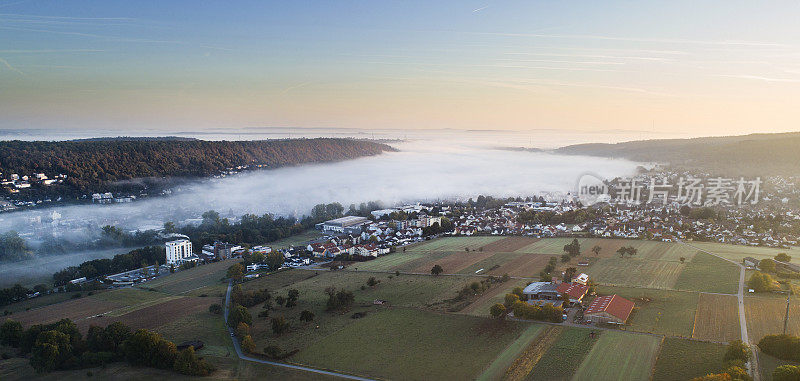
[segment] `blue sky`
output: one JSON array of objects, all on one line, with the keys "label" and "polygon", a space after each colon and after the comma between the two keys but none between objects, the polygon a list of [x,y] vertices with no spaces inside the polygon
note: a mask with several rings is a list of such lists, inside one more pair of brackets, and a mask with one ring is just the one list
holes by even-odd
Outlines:
[{"label": "blue sky", "polygon": [[800,3],[793,1],[758,2],[744,1],[599,2],[595,1],[220,1],[78,1],[0,0],[0,128],[69,128],[82,127],[120,129],[153,128],[176,129],[270,126],[366,128],[562,129],[566,130],[649,129],[700,135],[797,130],[800,88],[800,26],[796,21]]}]

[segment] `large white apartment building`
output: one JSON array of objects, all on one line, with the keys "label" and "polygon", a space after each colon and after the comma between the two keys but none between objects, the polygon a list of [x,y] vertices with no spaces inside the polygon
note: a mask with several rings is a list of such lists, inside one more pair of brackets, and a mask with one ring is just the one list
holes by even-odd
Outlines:
[{"label": "large white apartment building", "polygon": [[198,257],[193,254],[192,249],[192,245],[190,241],[186,239],[179,240],[171,241],[165,243],[166,251],[166,263],[169,264],[179,265],[185,262],[194,261],[198,260]]}]

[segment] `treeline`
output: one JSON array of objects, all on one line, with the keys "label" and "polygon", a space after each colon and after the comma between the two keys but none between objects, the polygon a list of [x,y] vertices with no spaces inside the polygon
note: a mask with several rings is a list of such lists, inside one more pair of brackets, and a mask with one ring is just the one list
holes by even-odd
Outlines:
[{"label": "treeline", "polygon": [[611,144],[583,144],[557,148],[556,153],[624,158],[644,162],[668,162],[678,167],[687,167],[691,169],[704,169],[714,173],[737,176],[796,175],[796,164],[800,159],[800,152],[796,148],[800,143],[800,132],[774,134],[754,134],[742,136],[713,137],[709,138],[648,140]]},{"label": "treeline", "polygon": [[0,235],[0,262],[11,261],[18,261],[27,259],[31,257],[32,251],[24,239],[20,237],[18,233],[14,231],[10,231]]},{"label": "treeline", "polygon": [[166,260],[166,252],[164,247],[156,246],[149,246],[140,249],[136,249],[124,254],[120,254],[116,255],[112,258],[97,259],[84,262],[78,266],[71,266],[53,274],[53,282],[56,287],[62,286],[68,284],[70,280],[86,277],[87,279],[114,274],[156,264],[164,264]]},{"label": "treeline", "polygon": [[214,367],[201,358],[197,357],[192,346],[179,352],[175,344],[163,338],[157,333],[142,329],[133,332],[129,327],[119,322],[112,323],[106,327],[90,326],[85,340],[75,324],[69,318],[45,325],[34,325],[25,330],[19,322],[8,319],[0,327],[0,343],[19,350],[19,355],[24,356],[30,355],[30,365],[38,372],[43,373],[59,370],[81,369],[95,367],[124,360],[133,365],[175,370],[181,374],[200,376],[208,375],[214,371]]},{"label": "treeline", "polygon": [[69,175],[64,184],[82,192],[103,191],[108,184],[115,181],[154,177],[200,177],[212,175],[229,168],[248,165],[261,165],[271,168],[317,162],[332,162],[379,154],[394,149],[385,144],[362,140],[329,138],[254,141],[151,140],[135,140],[131,139],[88,141],[0,141],[0,172],[24,174],[42,173]]}]

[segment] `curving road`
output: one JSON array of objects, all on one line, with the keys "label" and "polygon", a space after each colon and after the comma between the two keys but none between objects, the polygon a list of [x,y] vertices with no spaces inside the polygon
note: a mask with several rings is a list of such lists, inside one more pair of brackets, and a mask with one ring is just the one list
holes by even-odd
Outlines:
[{"label": "curving road", "polygon": [[760,381],[760,368],[758,365],[758,350],[754,343],[750,343],[748,335],[744,303],[745,268],[742,264],[720,256],[716,254],[697,247],[683,241],[679,241],[681,243],[699,251],[735,264],[739,267],[740,273],[737,296],[738,300],[739,319],[740,323],[741,336],[741,340],[752,348],[752,358],[749,364],[749,370],[754,381]]},{"label": "curving road", "polygon": [[231,292],[233,283],[229,281],[227,289],[224,310],[224,317],[228,331],[231,337],[237,355],[241,360],[277,366],[297,370],[310,372],[337,377],[353,380],[366,381],[374,381],[371,379],[365,378],[346,374],[328,371],[302,366],[272,361],[251,357],[244,354],[240,346],[239,340],[235,337],[233,329],[227,325],[229,310]]}]

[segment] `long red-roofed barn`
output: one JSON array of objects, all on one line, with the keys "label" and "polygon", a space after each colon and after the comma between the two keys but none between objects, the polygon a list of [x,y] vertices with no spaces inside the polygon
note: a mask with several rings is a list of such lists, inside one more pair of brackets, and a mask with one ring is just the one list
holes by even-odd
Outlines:
[{"label": "long red-roofed barn", "polygon": [[625,324],[629,317],[634,307],[633,302],[614,294],[615,295],[597,297],[584,312],[584,317],[592,322],[597,323]]}]

